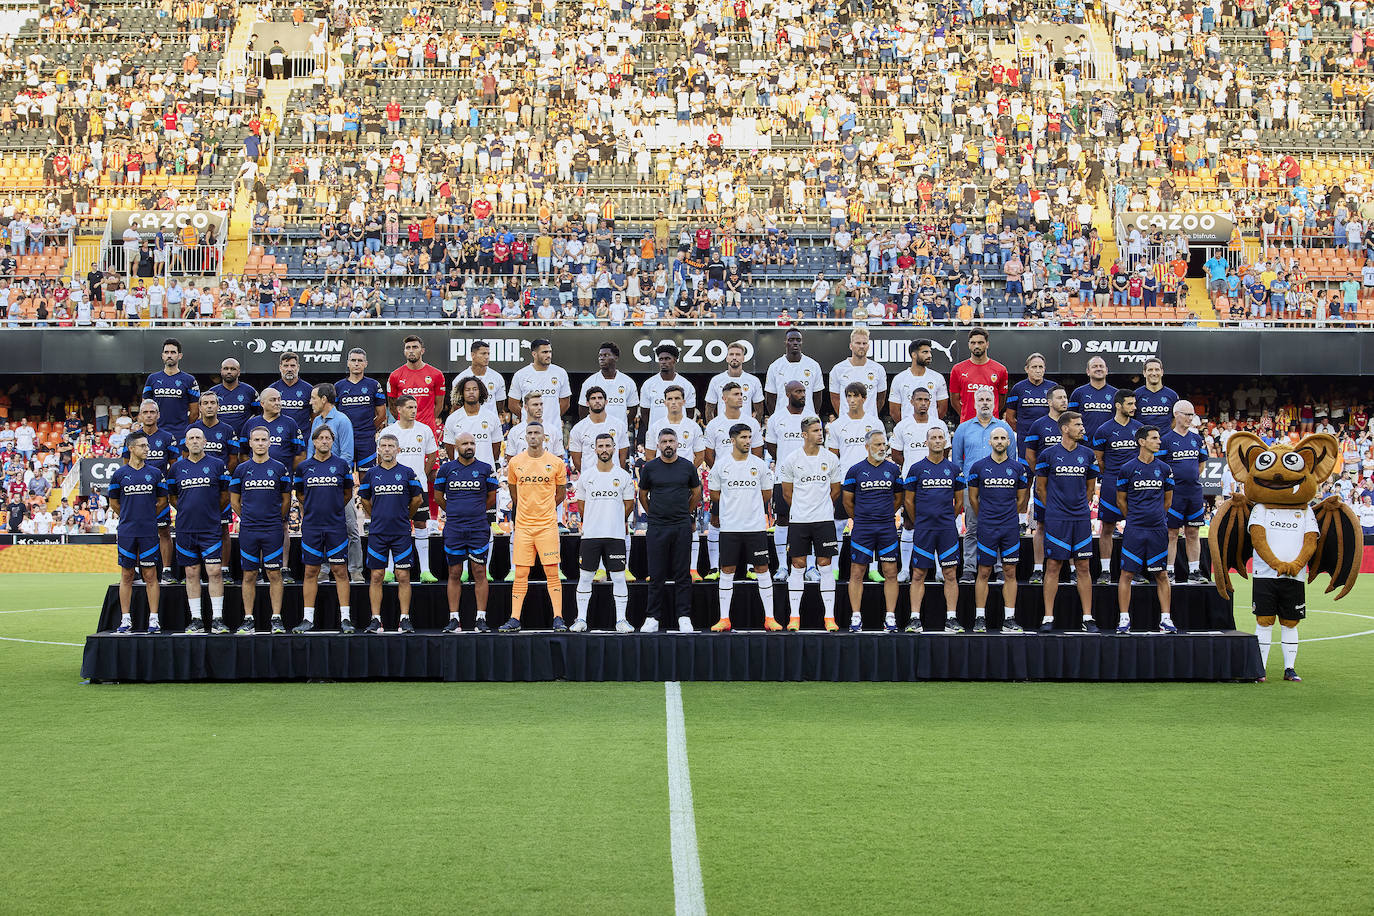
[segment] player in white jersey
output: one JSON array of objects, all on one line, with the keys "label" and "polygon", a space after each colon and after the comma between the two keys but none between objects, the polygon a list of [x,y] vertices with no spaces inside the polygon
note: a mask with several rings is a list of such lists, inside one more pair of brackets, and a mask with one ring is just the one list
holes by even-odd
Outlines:
[{"label": "player in white jersey", "polygon": [[710,472],[711,524],[721,530],[721,561],[719,583],[720,620],[710,628],[712,632],[728,632],[731,628],[730,616],[734,585],[734,574],[741,558],[753,569],[764,611],[765,630],[775,631],[783,629],[774,616],[772,580],[768,574],[769,559],[766,510],[772,498],[773,480],[767,463],[751,451],[753,432],[747,424],[739,421],[730,429],[732,450],[715,463]]},{"label": "player in white jersey", "polygon": [[[929,412],[932,401],[932,393],[924,387],[917,387],[911,391],[909,402],[904,411],[905,416],[894,428],[889,441],[890,457],[900,468],[907,468],[928,456],[928,434],[930,429],[937,425],[944,427],[943,421],[930,418]],[[910,557],[914,541],[914,529],[904,526],[899,529],[903,557]],[[904,562],[898,576],[898,582],[908,582],[910,578],[910,565]]]},{"label": "player in white jersey", "polygon": [[948,407],[948,389],[945,379],[937,372],[929,368],[933,360],[932,341],[923,338],[913,341],[908,348],[912,362],[911,367],[903,370],[891,379],[888,395],[888,403],[890,414],[895,423],[910,415],[911,394],[918,388],[924,388],[929,392],[937,417],[944,417]]},{"label": "player in white jersey", "polygon": [[[870,431],[884,428],[876,415],[870,415],[864,410],[866,389],[862,382],[851,382],[845,389],[846,412],[832,420],[827,427],[826,446],[840,457],[841,468],[847,469],[868,458],[867,439]],[[837,540],[842,542],[844,532],[849,520],[837,506],[834,515],[834,523]]]},{"label": "player in white jersey", "polygon": [[552,363],[552,344],[543,338],[531,341],[531,364],[523,367],[513,375],[507,400],[510,411],[517,418],[521,418],[521,413],[527,394],[543,394],[550,399],[546,405],[551,408],[555,402],[558,406],[557,417],[548,417],[549,422],[553,423],[567,411],[571,394],[567,371]]},{"label": "player in white jersey", "polygon": [[[665,397],[669,388],[676,387],[682,389],[684,400],[684,411],[691,411],[697,407],[696,392],[690,381],[675,371],[680,352],[675,345],[665,343],[654,349],[660,370],[644,382],[639,391],[639,404],[641,429],[658,431],[667,412]],[[645,434],[646,443],[658,437],[655,431],[652,436]]]},{"label": "player in white jersey", "polygon": [[[469,353],[471,365],[458,375],[460,379],[465,376],[477,378],[487,390],[489,402],[494,413],[498,408],[506,403],[507,395],[506,383],[500,373],[489,367],[490,347],[486,341],[478,340],[471,345]],[[482,460],[480,456],[480,439],[478,460]]]},{"label": "player in white jersey", "polygon": [[[714,467],[719,457],[730,454],[733,440],[732,429],[739,424],[745,424],[751,432],[752,453],[761,458],[763,453],[763,436],[756,420],[742,410],[744,397],[741,385],[732,380],[725,384],[722,394],[723,411],[708,423],[705,430],[705,461],[708,467]],[[720,544],[720,529],[713,524],[708,527],[707,539],[709,567],[713,570],[719,568]]]},{"label": "player in white jersey", "polygon": [[637,412],[639,401],[637,388],[631,377],[618,369],[619,347],[613,342],[608,341],[601,344],[598,353],[599,371],[587,377],[581,385],[578,402],[584,415],[589,411],[588,390],[594,386],[602,388],[606,398],[606,411],[608,415],[619,420],[628,427],[632,418]]},{"label": "player in white jersey", "polygon": [[624,420],[618,417],[611,417],[608,413],[607,395],[598,385],[584,391],[584,397],[589,409],[589,414],[574,425],[569,436],[568,451],[573,469],[580,473],[585,455],[594,454],[596,439],[603,434],[610,434],[613,438],[619,465],[623,467],[626,463],[629,445],[628,431]]},{"label": "player in white jersey", "polygon": [[646,430],[645,455],[646,462],[656,457],[657,453],[656,445],[659,432],[664,428],[672,428],[676,434],[678,454],[684,457],[691,456],[694,466],[702,467],[706,445],[706,438],[701,426],[685,416],[685,393],[682,387],[675,385],[666,390],[664,395],[666,412],[657,425]]},{"label": "player in white jersey", "polygon": [[827,428],[826,446],[840,457],[842,465],[847,468],[868,457],[865,445],[867,434],[870,430],[882,427],[881,421],[864,410],[866,392],[862,383],[854,382],[847,387],[845,394],[846,410],[830,422]]},{"label": "player in white jersey", "polygon": [[[801,422],[809,413],[805,384],[798,380],[791,380],[784,384],[785,404],[769,416],[765,423],[764,442],[775,468],[792,453],[801,448],[803,437]],[[785,556],[788,533],[789,510],[787,502],[781,498],[781,488],[774,488],[774,544],[778,557]],[[787,574],[786,564],[781,564],[774,577],[776,581],[785,581]]]},{"label": "player in white jersey", "polygon": [[537,393],[531,393],[524,396],[522,403],[525,419],[513,426],[506,437],[505,454],[508,459],[528,449],[525,433],[528,423],[537,421],[544,430],[545,439],[544,446],[548,451],[566,461],[567,457],[563,441],[561,423],[554,421],[544,422],[544,397]]},{"label": "player in white jersey", "polygon": [[[743,392],[745,409],[752,415],[758,418],[763,416],[762,410],[764,398],[763,382],[755,376],[742,370],[743,364],[747,350],[745,343],[736,341],[728,345],[726,359],[727,370],[717,374],[710,380],[705,396],[707,422],[715,417],[721,408],[721,394],[725,384],[732,381],[740,385]],[[754,442],[760,441],[756,434]]]},{"label": "player in white jersey", "polygon": [[[379,439],[388,434],[395,437],[398,443],[397,462],[411,468],[415,473],[426,494],[430,493],[437,464],[436,459],[439,449],[432,429],[426,424],[416,422],[418,403],[412,395],[401,395],[396,403],[397,420],[379,432]],[[426,499],[412,518],[412,535],[420,567],[420,581],[425,582],[437,582],[429,567],[429,507]],[[387,576],[393,575],[389,568]]]},{"label": "player in white jersey", "polygon": [[774,503],[787,506],[788,518],[786,549],[788,593],[791,614],[787,629],[796,631],[800,625],[800,612],[808,557],[813,556],[820,573],[818,580],[828,630],[833,627],[834,615],[835,581],[828,568],[839,547],[833,522],[835,501],[840,497],[844,469],[838,456],[822,446],[824,434],[819,417],[809,416],[801,420],[802,444],[777,462],[777,481],[782,497]]},{"label": "player in white jersey", "polygon": [[802,353],[803,334],[798,328],[791,328],[786,332],[784,355],[774,360],[767,370],[764,387],[766,409],[770,413],[775,411],[779,395],[783,393],[787,382],[799,381],[804,385],[807,397],[818,414],[823,408],[825,382],[822,369],[818,362]]},{"label": "player in white jersey", "polygon": [[458,405],[445,421],[443,429],[443,441],[449,461],[456,457],[456,441],[462,433],[472,434],[475,441],[475,458],[495,468],[498,448],[501,442],[501,421],[492,406],[487,387],[480,378],[472,376],[463,376],[454,384],[452,402]]},{"label": "player in white jersey", "polygon": [[850,337],[850,357],[837,363],[831,370],[829,376],[829,388],[832,410],[836,415],[841,412],[843,396],[851,383],[858,382],[865,386],[866,393],[864,405],[865,412],[876,418],[880,416],[884,405],[888,386],[886,372],[880,363],[868,358],[870,339],[868,329],[862,327],[852,330]]},{"label": "player in white jersey", "polygon": [[601,431],[594,440],[595,462],[581,471],[574,488],[575,496],[582,502],[582,529],[580,543],[580,574],[576,592],[578,619],[571,628],[575,633],[588,630],[587,616],[596,573],[603,565],[611,580],[616,617],[616,631],[620,633],[635,632],[627,620],[628,588],[626,574],[628,555],[626,519],[633,510],[635,491],[634,476],[616,462],[616,443],[613,434]]}]

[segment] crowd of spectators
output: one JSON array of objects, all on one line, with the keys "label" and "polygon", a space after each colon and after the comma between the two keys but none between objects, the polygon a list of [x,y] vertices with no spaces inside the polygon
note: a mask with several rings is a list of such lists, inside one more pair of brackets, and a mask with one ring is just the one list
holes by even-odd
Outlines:
[{"label": "crowd of spectators", "polygon": [[[132,189],[142,207],[227,207],[237,192],[252,203],[255,251],[276,258],[275,267],[212,289],[214,311],[189,318],[239,323],[288,317],[383,318],[401,288],[423,289],[426,317],[526,323],[619,324],[759,317],[751,302],[784,319],[920,325],[997,318],[1043,324],[1135,320],[1195,323],[1187,296],[1216,275],[1187,282],[1187,242],[1133,230],[1118,239],[1121,261],[1102,264],[1104,223],[1124,211],[1210,210],[1229,215],[1266,255],[1238,246],[1227,260],[1239,279],[1273,273],[1264,310],[1235,293],[1216,303],[1222,319],[1350,320],[1342,279],[1272,269],[1271,242],[1286,253],[1334,241],[1368,260],[1374,211],[1365,162],[1331,173],[1277,142],[1275,130],[1301,134],[1326,116],[1374,128],[1366,66],[1374,36],[1358,4],[1114,3],[1106,13],[1081,4],[838,2],[821,10],[807,2],[627,0],[587,8],[521,0],[464,7],[258,4],[258,17],[296,24],[314,66],[281,114],[262,104],[263,83],[288,63],[280,44],[248,50],[265,68],[223,75],[200,58],[219,57],[236,16],[233,3],[108,8],[68,0],[0,50],[0,75],[16,80],[15,104],[0,107],[0,126],[41,131],[44,198],[32,212],[51,221],[90,213],[92,188]],[[1081,23],[1105,14],[1116,52],[1094,47],[1087,31],[1038,35],[1037,23]],[[232,188],[167,182],[168,174],[215,178],[229,156],[238,166]],[[92,296],[91,323],[125,320],[123,305]],[[58,39],[75,41],[82,59],[49,58]],[[121,17],[150,14],[152,26],[131,35]],[[123,251],[111,264],[146,281]]]}]

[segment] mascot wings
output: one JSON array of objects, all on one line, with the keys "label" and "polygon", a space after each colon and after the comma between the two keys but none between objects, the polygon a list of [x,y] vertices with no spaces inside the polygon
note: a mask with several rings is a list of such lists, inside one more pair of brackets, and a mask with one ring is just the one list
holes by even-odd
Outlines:
[{"label": "mascot wings", "polygon": [[[1211,523],[1209,542],[1215,586],[1223,598],[1231,598],[1230,569],[1247,578],[1246,564],[1257,551],[1273,568],[1282,565],[1270,552],[1266,541],[1252,542],[1248,521],[1254,504],[1295,509],[1307,507],[1321,484],[1333,473],[1340,444],[1329,434],[1306,435],[1295,446],[1280,442],[1270,447],[1251,433],[1237,432],[1228,441],[1227,460],[1230,470],[1243,491],[1219,502]],[[1343,598],[1353,588],[1361,565],[1363,535],[1358,516],[1337,496],[1332,496],[1311,507],[1317,519],[1318,534],[1309,534],[1293,574],[1308,566],[1307,582],[1324,572],[1331,577],[1326,593],[1341,589],[1336,599]]]}]

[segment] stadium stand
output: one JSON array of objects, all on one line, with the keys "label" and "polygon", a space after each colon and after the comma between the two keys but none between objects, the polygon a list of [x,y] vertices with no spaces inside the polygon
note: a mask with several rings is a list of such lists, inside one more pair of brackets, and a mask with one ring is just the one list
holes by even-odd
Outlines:
[{"label": "stadium stand", "polygon": [[[1333,3],[1241,9],[1236,2],[1090,5],[1077,2],[841,3],[825,18],[799,3],[617,2],[584,10],[545,0],[442,8],[404,5],[67,2],[19,15],[0,51],[0,244],[26,229],[44,240],[0,264],[12,287],[0,300],[7,326],[165,322],[449,321],[592,324],[799,320],[901,325],[983,322],[1056,324],[1368,321],[1374,277],[1363,270],[1372,243],[1367,141],[1374,114],[1365,67],[1371,46],[1365,13]],[[217,253],[185,263],[182,233],[140,231],[137,249],[101,235],[112,212],[187,210],[236,215],[195,247]],[[1122,213],[1223,215],[1236,229],[1213,248],[1122,224]],[[1220,290],[1199,264],[1218,249],[1242,285]],[[168,297],[169,270],[198,294]],[[1281,296],[1272,301],[1268,277],[1282,273]],[[1264,304],[1248,299],[1254,281],[1264,286]]]},{"label": "stadium stand", "polygon": [[[496,321],[539,325],[811,321],[874,325],[1312,323],[1368,322],[1374,211],[1367,146],[1374,114],[1365,68],[1373,42],[1364,13],[1329,3],[1240,9],[1238,4],[922,3],[843,3],[821,18],[803,3],[621,1],[585,9],[534,0],[447,8],[394,5],[69,2],[34,11],[0,47],[0,244],[24,229],[42,239],[0,266],[21,294],[2,307],[8,327],[39,324]],[[188,239],[179,225],[140,222],[131,236],[112,215],[153,212],[221,214]],[[145,291],[176,276],[198,290],[173,313]],[[1170,223],[1191,214],[1223,226],[1210,236]],[[1201,268],[1212,254],[1227,261],[1239,286]]]}]

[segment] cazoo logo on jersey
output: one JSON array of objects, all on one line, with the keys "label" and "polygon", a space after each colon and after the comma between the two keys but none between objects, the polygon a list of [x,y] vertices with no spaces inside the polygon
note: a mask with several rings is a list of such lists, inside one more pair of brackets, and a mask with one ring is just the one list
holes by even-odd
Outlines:
[{"label": "cazoo logo on jersey", "polygon": [[739,343],[745,350],[744,358],[746,362],[754,357],[754,344],[747,339],[735,340],[685,338],[679,340],[665,339],[656,342],[648,339],[637,340],[633,346],[633,354],[636,361],[643,364],[653,364],[658,361],[653,349],[664,343],[673,344],[679,347],[681,354],[678,362],[685,364],[716,363],[723,364],[730,344]]},{"label": "cazoo logo on jersey", "polygon": [[262,338],[249,338],[244,340],[235,340],[235,344],[242,347],[250,353],[267,353],[280,354],[288,352],[294,352],[303,364],[338,364],[343,360],[344,341],[340,339],[276,339],[269,341]]},{"label": "cazoo logo on jersey", "polygon": [[1115,357],[1123,364],[1143,363],[1150,358],[1158,355],[1160,342],[1156,339],[1085,339],[1074,337],[1067,337],[1061,341],[1061,349],[1067,353],[1083,353],[1090,356]]}]

